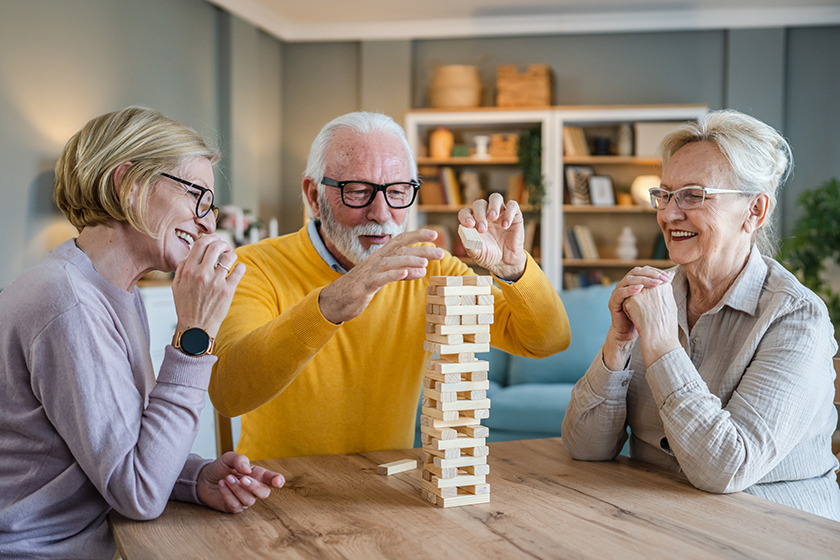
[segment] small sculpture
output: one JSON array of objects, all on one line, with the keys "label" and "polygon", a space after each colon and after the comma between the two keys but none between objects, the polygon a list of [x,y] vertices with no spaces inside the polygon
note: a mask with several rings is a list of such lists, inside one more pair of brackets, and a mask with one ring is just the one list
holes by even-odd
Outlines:
[{"label": "small sculpture", "polygon": [[636,239],[629,226],[625,226],[618,238],[618,243],[616,253],[619,259],[627,261],[631,261],[637,258],[638,254],[638,250],[636,246]]},{"label": "small sculpture", "polygon": [[446,159],[451,157],[451,154],[454,143],[454,136],[452,132],[444,128],[438,128],[430,134],[429,147],[429,157],[437,159]]},{"label": "small sculpture", "polygon": [[485,160],[491,157],[488,152],[488,148],[490,140],[490,137],[485,135],[474,136],[474,141],[476,145],[476,151],[472,158],[479,159],[483,159]]}]

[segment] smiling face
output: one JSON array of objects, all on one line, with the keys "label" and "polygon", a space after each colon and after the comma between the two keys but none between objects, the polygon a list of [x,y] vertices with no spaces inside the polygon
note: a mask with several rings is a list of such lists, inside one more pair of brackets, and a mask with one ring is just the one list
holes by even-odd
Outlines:
[{"label": "smiling face", "polygon": [[[212,211],[199,220],[195,213],[199,192],[171,179],[161,176],[151,190],[149,196],[146,219],[150,229],[156,234],[157,240],[136,230],[137,238],[132,244],[133,248],[144,256],[148,262],[153,263],[152,268],[166,272],[174,271],[178,264],[186,258],[194,241],[201,235],[211,233],[215,230],[215,221]],[[212,191],[214,187],[214,177],[211,163],[205,158],[197,157],[188,159],[168,173],[174,176],[207,188]]]},{"label": "smiling face", "polygon": [[[388,242],[391,238],[404,230],[408,209],[394,209],[388,206],[383,193],[378,193],[371,204],[363,208],[349,208],[342,203],[340,189],[322,185],[320,190],[310,181],[304,181],[305,193],[316,216],[321,218],[323,238],[328,250],[347,271]],[[342,130],[335,135],[328,148],[325,176],[339,181],[356,180],[382,184],[411,180],[409,163],[402,142],[392,134],[382,133],[363,135],[347,130]]]},{"label": "smiling face", "polygon": [[[689,210],[680,210],[673,196],[666,207],[657,211],[657,219],[665,237],[671,260],[683,266],[687,273],[708,278],[717,278],[739,271],[749,253],[752,233],[757,225],[750,209],[755,198],[736,194],[709,194],[700,208]],[[712,188],[735,189],[734,178],[728,161],[715,144],[708,142],[693,142],[682,147],[669,159],[662,178],[662,188],[672,191],[691,185]]]}]

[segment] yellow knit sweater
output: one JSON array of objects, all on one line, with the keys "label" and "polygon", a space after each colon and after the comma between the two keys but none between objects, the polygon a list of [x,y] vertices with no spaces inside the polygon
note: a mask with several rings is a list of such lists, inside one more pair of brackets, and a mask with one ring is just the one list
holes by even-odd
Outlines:
[{"label": "yellow knit sweater", "polygon": [[[389,284],[378,292],[362,315],[339,326],[325,320],[317,304],[320,290],[340,277],[317,253],[303,227],[299,232],[240,248],[236,253],[247,268],[217,338],[218,361],[214,368],[209,390],[213,405],[225,416],[243,415],[238,450],[254,460],[298,456],[406,448],[413,445],[415,415],[420,394],[425,360],[431,356],[423,350],[426,294],[430,276],[473,274],[467,266],[449,254],[441,261],[430,261],[425,279]],[[568,320],[560,299],[543,273],[529,255],[525,273],[516,283],[492,289],[495,296],[495,322],[491,327],[492,345],[507,351],[531,357],[543,357],[566,349],[570,341]]]}]

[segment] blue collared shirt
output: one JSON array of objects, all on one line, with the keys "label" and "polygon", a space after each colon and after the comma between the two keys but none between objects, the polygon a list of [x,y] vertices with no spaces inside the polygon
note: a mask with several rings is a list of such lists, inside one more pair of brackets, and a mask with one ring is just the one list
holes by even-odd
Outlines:
[{"label": "blue collared shirt", "polygon": [[323,241],[317,229],[317,225],[321,221],[314,219],[310,219],[307,226],[307,232],[312,243],[316,251],[326,263],[331,268],[338,273],[343,274],[347,272],[338,262],[329,251]]}]

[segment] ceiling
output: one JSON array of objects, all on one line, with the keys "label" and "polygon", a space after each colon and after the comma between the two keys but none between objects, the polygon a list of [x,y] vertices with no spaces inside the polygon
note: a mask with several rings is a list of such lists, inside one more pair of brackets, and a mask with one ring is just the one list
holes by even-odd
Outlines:
[{"label": "ceiling", "polygon": [[282,40],[290,42],[344,40],[384,40],[573,33],[595,33],[723,28],[778,27],[840,24],[840,0],[486,0],[208,0]]}]

